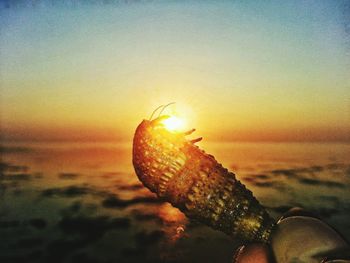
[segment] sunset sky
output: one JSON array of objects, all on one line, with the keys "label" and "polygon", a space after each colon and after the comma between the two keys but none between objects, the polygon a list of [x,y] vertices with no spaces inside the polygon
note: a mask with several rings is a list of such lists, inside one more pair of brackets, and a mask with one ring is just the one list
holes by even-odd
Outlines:
[{"label": "sunset sky", "polygon": [[19,2],[14,5],[9,1],[0,3],[0,109],[1,135],[4,140],[130,140],[136,127],[141,120],[149,117],[153,110],[161,104],[177,102],[166,111],[186,118],[188,128],[197,127],[197,135],[212,140],[265,141],[350,141],[350,5],[348,1],[142,1],[112,1],[108,5],[98,1],[81,2],[67,1],[55,5],[55,1]]}]

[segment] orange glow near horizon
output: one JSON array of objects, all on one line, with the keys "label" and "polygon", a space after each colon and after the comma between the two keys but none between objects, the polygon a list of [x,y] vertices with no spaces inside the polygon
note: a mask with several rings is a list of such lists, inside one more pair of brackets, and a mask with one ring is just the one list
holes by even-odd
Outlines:
[{"label": "orange glow near horizon", "polygon": [[112,8],[102,5],[95,9],[87,4],[72,9],[64,6],[58,7],[48,4],[41,7],[24,7],[20,9],[1,9],[0,22],[4,25],[1,30],[0,55],[1,76],[0,81],[0,139],[8,140],[131,140],[136,126],[161,104],[177,102],[167,108],[165,114],[186,118],[186,129],[196,128],[205,140],[269,141],[350,141],[349,74],[348,49],[346,44],[350,38],[344,26],[343,14],[329,2],[308,5],[301,1],[286,8],[272,4],[260,4],[265,16],[256,14],[254,5],[235,2],[162,3],[127,4]]}]

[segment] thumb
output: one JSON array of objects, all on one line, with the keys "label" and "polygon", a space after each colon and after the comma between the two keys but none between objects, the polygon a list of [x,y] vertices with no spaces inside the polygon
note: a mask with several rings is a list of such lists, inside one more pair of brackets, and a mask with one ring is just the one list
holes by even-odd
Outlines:
[{"label": "thumb", "polygon": [[258,243],[253,243],[255,244],[251,244],[238,248],[236,251],[233,259],[233,263],[272,263],[274,262],[272,258],[270,249],[267,245]]}]

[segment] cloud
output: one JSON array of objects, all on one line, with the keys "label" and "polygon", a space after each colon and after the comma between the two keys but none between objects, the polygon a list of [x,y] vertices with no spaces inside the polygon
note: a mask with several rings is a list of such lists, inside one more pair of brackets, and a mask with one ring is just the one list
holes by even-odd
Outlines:
[{"label": "cloud", "polygon": [[31,237],[27,238],[22,238],[18,239],[18,240],[15,245],[16,248],[19,248],[32,249],[36,247],[41,247],[43,245],[44,241],[42,238],[38,237]]},{"label": "cloud", "polygon": [[123,185],[119,187],[120,190],[133,191],[140,190],[138,189],[142,189],[145,187],[141,184],[134,184],[130,185]]},{"label": "cloud", "polygon": [[285,205],[280,205],[282,206],[270,207],[269,208],[269,209],[274,211],[275,212],[280,213],[278,214],[283,214],[290,210],[292,207],[293,209],[293,206]]},{"label": "cloud", "polygon": [[27,147],[12,147],[4,146],[0,146],[0,153],[4,153],[8,154],[9,153],[28,153],[32,152],[32,149]]},{"label": "cloud", "polygon": [[140,232],[135,235],[135,239],[138,244],[142,246],[148,246],[153,245],[165,237],[165,232],[160,230],[154,230],[156,231],[148,232],[150,233],[144,231]]},{"label": "cloud", "polygon": [[44,219],[40,218],[34,218],[29,220],[29,225],[30,225],[35,228],[38,229],[42,229],[46,227],[47,226],[47,222]]},{"label": "cloud", "polygon": [[93,256],[86,253],[80,252],[75,254],[71,257],[71,262],[76,262],[93,263],[113,263],[117,261],[107,260],[98,259]]},{"label": "cloud", "polygon": [[346,185],[342,183],[333,181],[326,180],[320,180],[308,178],[300,178],[299,181],[300,183],[308,185],[322,186],[338,188],[346,188]]},{"label": "cloud", "polygon": [[288,177],[297,177],[297,173],[301,170],[297,169],[279,169],[275,170],[272,170],[271,173],[275,175],[282,175]]},{"label": "cloud", "polygon": [[9,163],[1,162],[0,163],[0,171],[3,172],[26,172],[30,169],[27,166],[13,165]]},{"label": "cloud", "polygon": [[56,196],[63,197],[73,197],[82,196],[87,194],[91,192],[91,189],[87,187],[83,186],[68,186],[70,187],[58,188],[51,188],[43,190],[41,194],[43,195],[41,196],[50,197]]},{"label": "cloud", "polygon": [[0,228],[15,228],[20,226],[20,221],[16,220],[9,220],[7,221],[0,221]]},{"label": "cloud", "polygon": [[276,183],[272,182],[256,182],[252,183],[256,186],[261,187],[274,187],[278,188],[277,187]]},{"label": "cloud", "polygon": [[110,218],[106,216],[90,217],[78,216],[76,217],[65,217],[59,221],[58,226],[65,234],[73,235],[77,234],[81,236],[87,236],[91,238],[96,239],[103,236],[106,232],[115,229],[127,229],[130,225],[130,220],[127,218]]},{"label": "cloud", "polygon": [[159,199],[158,198],[149,196],[150,197],[138,197],[131,199],[126,200],[118,198],[119,197],[113,196],[111,196],[107,198],[102,202],[103,207],[110,208],[124,208],[132,205],[139,204],[158,204],[163,202]]},{"label": "cloud", "polygon": [[16,174],[3,174],[2,177],[3,180],[16,181],[28,181],[30,180],[32,176],[31,174],[23,173],[20,173]]},{"label": "cloud", "polygon": [[131,213],[133,217],[135,220],[143,222],[144,221],[161,221],[158,215],[154,213],[145,213],[139,210],[135,210],[137,209],[133,210],[132,209]]},{"label": "cloud", "polygon": [[76,202],[75,202],[69,206],[61,210],[62,215],[65,216],[71,216],[77,213],[81,210],[82,206],[82,203],[78,201]]},{"label": "cloud", "polygon": [[80,175],[81,174],[73,173],[61,173],[57,176],[61,179],[67,180],[65,179],[72,180],[78,178]]},{"label": "cloud", "polygon": [[291,178],[296,178],[300,176],[300,174],[306,173],[308,174],[318,172],[320,172],[324,170],[324,167],[320,166],[312,166],[310,167],[293,168],[287,169],[278,169],[270,171],[272,174],[277,175],[282,175]]}]

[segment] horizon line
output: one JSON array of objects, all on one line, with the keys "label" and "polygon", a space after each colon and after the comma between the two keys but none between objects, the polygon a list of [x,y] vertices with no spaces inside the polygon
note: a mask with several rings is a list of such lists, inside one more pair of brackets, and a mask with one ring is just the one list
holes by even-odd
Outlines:
[{"label": "horizon line", "polygon": [[[207,139],[203,138],[201,142],[218,143],[318,143],[331,144],[335,143],[344,144],[350,144],[350,139],[346,139],[342,140],[339,139],[335,140],[307,139],[278,139],[274,140],[268,139],[225,139]],[[6,139],[0,138],[0,144],[13,143],[132,143],[132,139],[122,138],[124,139]]]}]

